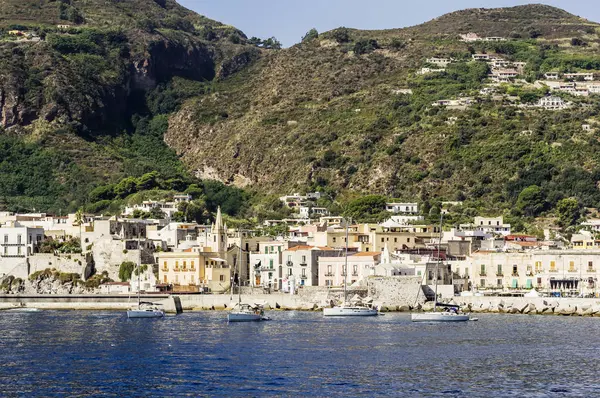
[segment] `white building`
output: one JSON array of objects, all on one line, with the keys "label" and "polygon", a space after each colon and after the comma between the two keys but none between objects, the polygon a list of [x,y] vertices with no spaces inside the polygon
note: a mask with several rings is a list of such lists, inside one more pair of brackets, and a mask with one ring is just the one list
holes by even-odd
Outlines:
[{"label": "white building", "polygon": [[559,72],[548,72],[544,74],[544,77],[549,80],[558,80],[559,78]]},{"label": "white building", "polygon": [[[319,286],[319,258],[324,256],[333,257],[343,255],[343,251],[334,249],[329,247],[321,247],[313,246],[299,245],[290,248],[283,251],[284,273],[283,277],[282,286],[283,290],[289,290],[289,281],[294,279],[296,286]],[[285,284],[288,284],[287,289]]]},{"label": "white building", "polygon": [[324,286],[328,287],[335,286],[343,286],[345,281],[349,286],[368,277],[375,274],[375,267],[381,263],[381,252],[360,252],[348,256],[347,263],[348,269],[345,268],[346,261],[345,256],[333,257],[326,254],[319,257],[319,286]]},{"label": "white building", "polygon": [[443,67],[445,67],[453,62],[455,60],[448,58],[444,58],[432,57],[427,59],[426,60],[427,63]]},{"label": "white building", "polygon": [[498,217],[475,217],[473,224],[461,224],[458,228],[462,231],[479,231],[485,234],[497,234],[501,235],[506,236],[511,234],[511,224],[505,224],[502,216]]},{"label": "white building", "polygon": [[566,73],[562,76],[566,79],[570,79],[577,80],[581,79],[587,81],[593,81],[594,79],[594,73]]},{"label": "white building", "polygon": [[542,98],[538,101],[537,106],[543,108],[547,110],[559,110],[566,109],[570,107],[570,103],[566,102],[562,98],[553,96],[549,96]]},{"label": "white building", "polygon": [[39,246],[44,238],[44,230],[40,228],[25,227],[13,222],[9,222],[0,228],[0,276],[8,275],[12,275],[16,277],[26,278],[29,274],[29,258],[39,252]]},{"label": "white building", "polygon": [[445,72],[445,68],[432,68],[424,67],[420,69],[422,70],[417,71],[418,76],[419,75],[422,75],[434,73],[440,73]]},{"label": "white building", "polygon": [[407,203],[391,202],[386,204],[386,211],[397,214],[416,214],[419,212],[418,207],[418,203]]}]

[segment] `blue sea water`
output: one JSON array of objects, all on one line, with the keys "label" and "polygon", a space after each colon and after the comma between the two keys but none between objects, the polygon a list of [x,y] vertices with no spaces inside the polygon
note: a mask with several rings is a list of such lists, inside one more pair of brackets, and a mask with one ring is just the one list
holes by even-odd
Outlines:
[{"label": "blue sea water", "polygon": [[412,324],[407,314],[391,314],[370,318],[324,319],[320,313],[271,312],[271,322],[227,324],[225,312],[184,313],[173,318],[128,320],[123,312],[42,311],[34,313],[0,312],[0,396],[112,396],[116,397],[173,396],[368,396],[416,396],[459,397],[486,396],[545,397],[600,396],[600,319],[538,316],[481,315],[479,321],[459,324]]}]

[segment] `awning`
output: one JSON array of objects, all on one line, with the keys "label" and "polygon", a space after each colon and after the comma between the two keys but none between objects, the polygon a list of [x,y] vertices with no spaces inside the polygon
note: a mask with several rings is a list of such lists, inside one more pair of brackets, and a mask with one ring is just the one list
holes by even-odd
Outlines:
[{"label": "awning", "polygon": [[214,261],[221,262],[225,262],[227,261],[219,258],[211,258],[209,259]]}]

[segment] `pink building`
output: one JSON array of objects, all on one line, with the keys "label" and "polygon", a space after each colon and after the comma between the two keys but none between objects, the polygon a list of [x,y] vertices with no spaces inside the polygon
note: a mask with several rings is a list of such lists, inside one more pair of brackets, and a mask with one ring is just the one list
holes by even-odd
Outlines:
[{"label": "pink building", "polygon": [[[348,269],[347,282],[349,286],[360,280],[373,274],[375,266],[381,263],[381,252],[359,252],[348,256]],[[319,259],[319,277],[318,275],[319,286],[343,286],[345,278],[345,257],[320,257]]]}]

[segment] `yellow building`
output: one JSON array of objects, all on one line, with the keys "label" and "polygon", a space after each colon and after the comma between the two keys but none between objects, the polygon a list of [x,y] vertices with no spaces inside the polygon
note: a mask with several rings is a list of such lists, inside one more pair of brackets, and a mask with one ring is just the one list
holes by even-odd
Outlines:
[{"label": "yellow building", "polygon": [[218,254],[213,252],[208,248],[192,248],[182,252],[161,252],[157,253],[157,260],[159,267],[159,282],[165,284],[172,285],[174,291],[186,292],[196,292],[205,287],[209,288],[213,292],[222,292],[229,289],[230,281],[230,269],[228,264],[225,260],[220,258]]}]

